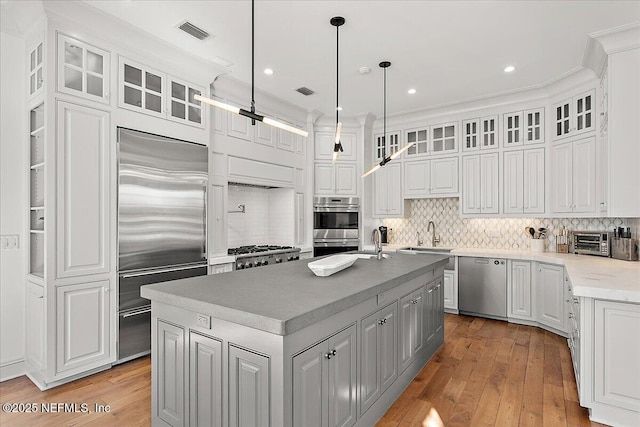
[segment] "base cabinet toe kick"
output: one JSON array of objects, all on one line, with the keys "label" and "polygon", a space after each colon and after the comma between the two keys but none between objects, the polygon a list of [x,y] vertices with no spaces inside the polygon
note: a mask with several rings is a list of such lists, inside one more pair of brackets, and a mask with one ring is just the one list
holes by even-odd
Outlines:
[{"label": "base cabinet toe kick", "polygon": [[207,313],[198,313],[173,305],[152,300],[152,425],[157,426],[349,426],[372,426],[378,421],[432,356],[444,342],[443,267],[425,273],[353,306],[289,334],[279,335],[219,319]]}]

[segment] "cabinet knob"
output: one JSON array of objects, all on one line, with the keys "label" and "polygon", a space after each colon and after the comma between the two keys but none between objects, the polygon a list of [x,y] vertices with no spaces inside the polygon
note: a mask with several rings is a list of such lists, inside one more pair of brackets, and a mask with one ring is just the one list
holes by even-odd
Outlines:
[{"label": "cabinet knob", "polygon": [[574,316],[573,313],[569,313],[568,317],[571,319],[575,317]]},{"label": "cabinet knob", "polygon": [[42,295],[37,297],[38,299],[42,299],[45,297]]},{"label": "cabinet knob", "polygon": [[574,297],[572,298],[573,302],[577,304],[579,301],[580,300],[576,297]]},{"label": "cabinet knob", "polygon": [[109,292],[109,288],[105,287],[104,290],[105,293],[108,293]]}]

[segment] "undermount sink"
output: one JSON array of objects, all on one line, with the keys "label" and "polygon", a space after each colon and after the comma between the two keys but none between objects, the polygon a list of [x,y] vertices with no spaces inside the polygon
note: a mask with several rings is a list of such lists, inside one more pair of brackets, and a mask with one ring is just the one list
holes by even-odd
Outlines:
[{"label": "undermount sink", "polygon": [[399,251],[412,251],[428,253],[450,253],[452,249],[448,248],[428,247],[407,247],[399,249]]},{"label": "undermount sink", "polygon": [[[369,259],[375,259],[377,255],[376,254],[375,252],[371,251],[364,251],[356,253],[369,256]],[[386,253],[382,253],[381,255],[383,259],[389,259],[393,257],[390,254]]]}]

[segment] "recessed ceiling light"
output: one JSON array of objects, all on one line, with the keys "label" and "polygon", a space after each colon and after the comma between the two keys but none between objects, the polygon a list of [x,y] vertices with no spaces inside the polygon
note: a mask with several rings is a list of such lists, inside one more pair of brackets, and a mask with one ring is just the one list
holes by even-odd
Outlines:
[{"label": "recessed ceiling light", "polygon": [[338,106],[337,109],[337,111],[342,111],[342,107],[340,106]]},{"label": "recessed ceiling light", "polygon": [[264,68],[264,73],[267,75],[272,75],[274,74],[274,70],[270,68],[266,68],[265,70]]},{"label": "recessed ceiling light", "polygon": [[507,66],[504,70],[504,72],[508,72],[506,73],[513,72],[515,69],[515,67],[510,65],[511,66]]},{"label": "recessed ceiling light", "polygon": [[371,70],[369,67],[365,66],[359,68],[359,73],[365,75],[365,74],[369,74]]},{"label": "recessed ceiling light", "polygon": [[408,90],[408,94],[414,94],[416,93],[416,89],[412,88]]}]

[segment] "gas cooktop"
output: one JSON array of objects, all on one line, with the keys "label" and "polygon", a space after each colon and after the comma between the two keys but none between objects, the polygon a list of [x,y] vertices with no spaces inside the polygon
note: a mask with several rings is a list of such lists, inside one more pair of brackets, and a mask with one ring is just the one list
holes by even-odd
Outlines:
[{"label": "gas cooktop", "polygon": [[295,252],[299,251],[299,248],[295,248],[291,246],[269,245],[249,245],[245,246],[241,246],[236,248],[228,248],[228,255],[261,254],[267,252],[272,252],[277,251],[281,252],[284,251],[291,252]]}]

